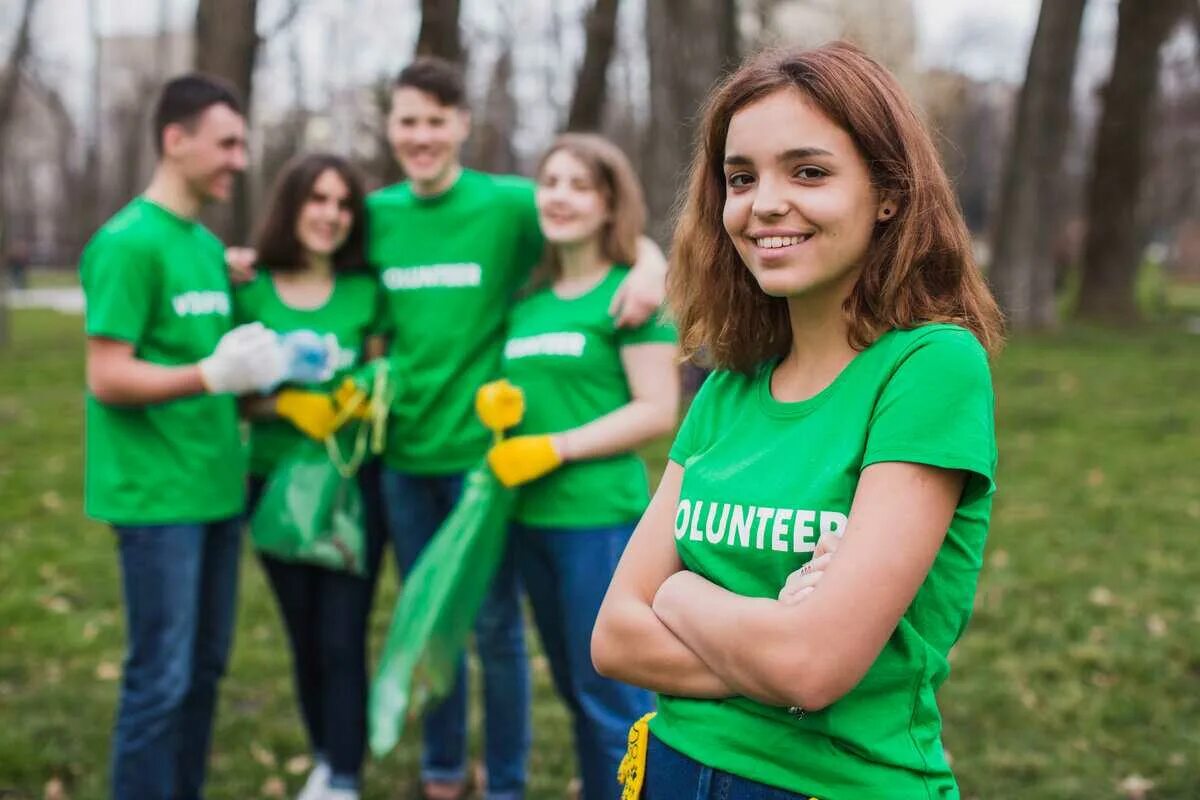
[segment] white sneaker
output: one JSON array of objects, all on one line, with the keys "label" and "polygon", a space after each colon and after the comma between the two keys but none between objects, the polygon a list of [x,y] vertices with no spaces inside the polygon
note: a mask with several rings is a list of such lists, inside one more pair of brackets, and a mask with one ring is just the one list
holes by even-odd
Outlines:
[{"label": "white sneaker", "polygon": [[301,791],[297,796],[296,800],[323,800],[329,790],[328,784],[330,776],[330,769],[327,763],[319,760],[310,772],[305,784]]},{"label": "white sneaker", "polygon": [[321,796],[321,800],[359,800],[360,796],[359,792],[353,789],[333,788],[326,788],[325,792]]}]

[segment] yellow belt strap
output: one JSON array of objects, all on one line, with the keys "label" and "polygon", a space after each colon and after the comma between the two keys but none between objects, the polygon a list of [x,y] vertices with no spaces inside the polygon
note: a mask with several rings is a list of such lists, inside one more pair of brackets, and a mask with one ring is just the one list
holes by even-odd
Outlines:
[{"label": "yellow belt strap", "polygon": [[623,786],[621,800],[639,800],[645,777],[647,757],[648,737],[648,722],[655,716],[655,712],[651,712],[638,719],[630,728],[627,741],[627,750],[618,769],[617,781]]}]

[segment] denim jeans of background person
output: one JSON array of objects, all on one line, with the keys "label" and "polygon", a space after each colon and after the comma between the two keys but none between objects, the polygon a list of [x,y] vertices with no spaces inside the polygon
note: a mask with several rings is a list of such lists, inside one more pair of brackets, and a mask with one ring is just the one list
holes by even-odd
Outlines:
[{"label": "denim jeans of background person", "polygon": [[[357,790],[366,749],[366,710],[368,690],[367,628],[386,534],[377,462],[369,462],[361,467],[358,478],[363,498],[367,539],[367,572],[363,577],[300,563],[291,563],[260,554],[260,559],[281,613],[292,654],[294,683],[301,713],[316,762],[329,770],[329,788]],[[251,478],[249,504],[252,514],[265,486],[264,478]]]},{"label": "denim jeans of background person", "polygon": [[[483,667],[485,720],[485,763],[487,770],[487,800],[519,800],[523,797],[530,744],[530,682],[520,601],[520,586],[511,542],[475,623],[475,645]],[[402,575],[407,573],[462,494],[463,475],[415,476],[383,468],[383,490],[390,532]],[[465,778],[467,750],[467,690],[465,655],[460,661],[454,689],[443,703],[427,712],[423,720],[424,747],[420,774],[424,781],[454,782]]]},{"label": "denim jeans of background person", "polygon": [[112,784],[117,799],[174,798],[196,800],[201,797],[219,680],[226,668],[233,635],[242,525],[241,517],[209,524],[116,526],[125,602],[128,647],[113,743]]},{"label": "denim jeans of background person", "polygon": [[577,759],[582,780],[582,800],[611,800],[617,792],[616,774],[626,748],[629,726],[653,708],[653,696],[649,691],[600,676],[593,667],[590,652],[591,633],[612,574],[633,531],[634,524],[596,528],[554,528],[514,525],[513,533],[522,583],[530,598],[536,623],[558,692],[572,711]]}]

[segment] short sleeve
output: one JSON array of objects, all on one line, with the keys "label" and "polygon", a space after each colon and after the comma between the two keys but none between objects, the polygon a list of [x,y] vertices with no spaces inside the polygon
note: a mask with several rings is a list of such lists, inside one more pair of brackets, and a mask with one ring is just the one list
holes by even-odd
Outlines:
[{"label": "short sleeve", "polygon": [[946,469],[964,470],[979,477],[977,483],[987,494],[994,490],[996,447],[994,427],[994,395],[986,352],[971,333],[961,329],[941,329],[923,338],[903,357],[881,392],[871,419],[862,466],[888,461],[919,463]]},{"label": "short sleeve", "polygon": [[81,281],[85,295],[85,331],[87,335],[122,340],[136,345],[140,344],[153,314],[161,279],[157,260],[135,243],[111,236],[93,241],[85,252],[81,266]]},{"label": "short sleeve", "polygon": [[669,451],[668,459],[682,466],[686,466],[687,461],[701,446],[699,438],[705,431],[711,429],[707,422],[711,415],[711,406],[714,401],[714,396],[717,391],[714,387],[719,381],[716,372],[708,375],[691,403]]},{"label": "short sleeve", "polygon": [[650,343],[662,343],[673,344],[678,341],[677,330],[661,309],[636,328],[616,328],[616,334],[617,342],[619,347]]}]

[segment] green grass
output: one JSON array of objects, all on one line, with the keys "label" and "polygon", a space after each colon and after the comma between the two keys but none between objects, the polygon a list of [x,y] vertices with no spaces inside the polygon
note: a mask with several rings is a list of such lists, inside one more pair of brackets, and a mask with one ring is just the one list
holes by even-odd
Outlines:
[{"label": "green grass", "polygon": [[[966,797],[984,800],[1135,797],[1131,775],[1153,782],[1148,798],[1195,798],[1200,782],[1200,477],[1196,456],[1200,447],[1200,339],[1165,328],[1133,332],[1069,330],[1052,338],[1017,339],[996,365],[1001,464],[993,528],[974,621],[952,658],[954,670],[940,698],[946,724],[945,739]],[[79,319],[46,312],[17,312],[11,349],[0,354],[0,798],[41,798],[56,781],[73,800],[104,797],[108,741],[122,653],[122,625],[113,534],[81,514],[82,354]],[[277,616],[256,563],[245,559],[234,661],[222,692],[209,788],[211,798],[290,796],[298,789],[305,746],[289,682],[286,648]],[[568,718],[550,688],[544,660],[536,654],[535,742],[530,798],[561,798],[572,773]],[[395,754],[367,768],[367,799],[409,797],[418,748],[411,730]],[[385,574],[373,628],[377,645],[394,598],[395,575]],[[651,448],[657,471],[666,449]],[[478,753],[479,719],[471,723]]]}]

